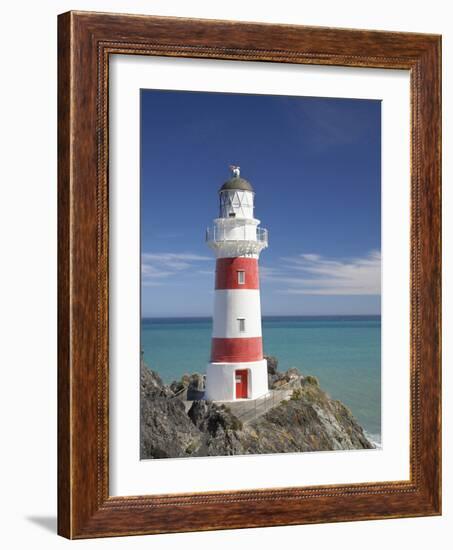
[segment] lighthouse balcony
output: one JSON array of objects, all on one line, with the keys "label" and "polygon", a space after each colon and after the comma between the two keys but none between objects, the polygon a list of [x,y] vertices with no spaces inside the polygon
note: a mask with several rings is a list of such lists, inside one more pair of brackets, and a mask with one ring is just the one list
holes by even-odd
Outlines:
[{"label": "lighthouse balcony", "polygon": [[228,224],[222,224],[214,223],[214,225],[206,229],[206,241],[209,247],[223,256],[229,256],[258,255],[262,250],[268,246],[268,229],[258,227],[254,224],[246,223],[232,226]]}]

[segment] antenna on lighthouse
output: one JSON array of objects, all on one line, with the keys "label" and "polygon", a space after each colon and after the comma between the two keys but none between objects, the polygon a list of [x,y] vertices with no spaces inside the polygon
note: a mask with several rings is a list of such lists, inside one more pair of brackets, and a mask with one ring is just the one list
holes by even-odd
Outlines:
[{"label": "antenna on lighthouse", "polygon": [[230,165],[229,168],[233,175],[235,177],[239,178],[240,176],[240,167],[235,165]]}]

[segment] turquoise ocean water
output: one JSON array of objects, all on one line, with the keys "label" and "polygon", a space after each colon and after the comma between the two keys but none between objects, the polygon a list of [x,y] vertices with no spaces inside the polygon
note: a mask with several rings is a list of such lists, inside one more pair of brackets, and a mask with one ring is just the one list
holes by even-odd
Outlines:
[{"label": "turquoise ocean water", "polygon": [[[334,316],[330,317],[263,317],[263,341],[265,353],[278,357],[280,370],[296,367],[304,374],[317,376],[322,387],[333,398],[338,399],[347,405],[363,427],[376,441],[380,442],[381,424],[381,321],[379,316]],[[199,372],[203,374],[210,355],[211,318],[151,319],[144,318],[141,325],[141,345],[147,365],[158,372],[166,383],[179,378],[185,373]]]}]

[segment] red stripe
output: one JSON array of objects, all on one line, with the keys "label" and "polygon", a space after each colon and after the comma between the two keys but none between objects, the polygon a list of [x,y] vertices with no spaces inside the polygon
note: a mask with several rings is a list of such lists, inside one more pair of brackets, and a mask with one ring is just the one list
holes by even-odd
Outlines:
[{"label": "red stripe", "polygon": [[212,338],[211,358],[211,362],[246,362],[257,361],[263,359],[262,337],[254,337],[252,338]]},{"label": "red stripe", "polygon": [[[216,260],[216,274],[215,289],[259,289],[259,283],[258,260],[254,258],[235,257],[237,258],[221,258]],[[244,271],[245,279],[245,284],[238,284],[238,271]]]}]

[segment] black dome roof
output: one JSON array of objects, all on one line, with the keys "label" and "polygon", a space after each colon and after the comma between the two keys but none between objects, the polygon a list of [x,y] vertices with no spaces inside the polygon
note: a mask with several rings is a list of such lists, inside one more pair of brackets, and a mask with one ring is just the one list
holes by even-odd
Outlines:
[{"label": "black dome roof", "polygon": [[241,177],[237,176],[233,176],[223,184],[219,191],[220,192],[230,190],[240,190],[253,192],[253,188],[249,181]]}]

